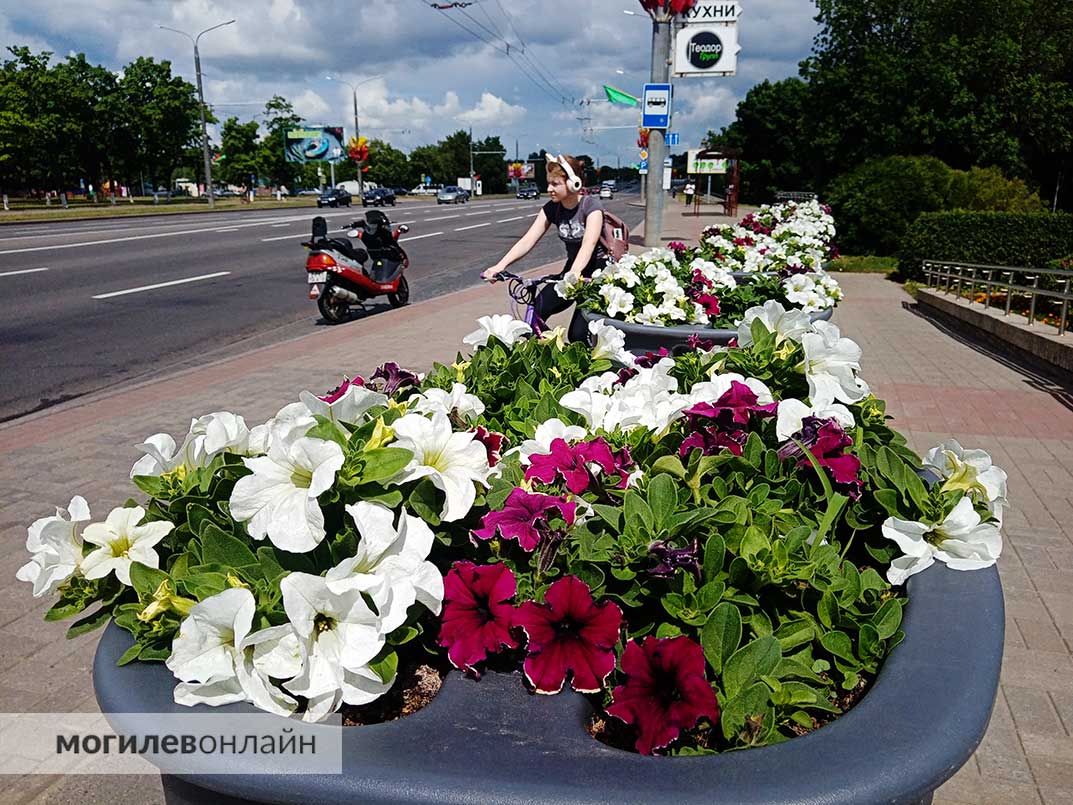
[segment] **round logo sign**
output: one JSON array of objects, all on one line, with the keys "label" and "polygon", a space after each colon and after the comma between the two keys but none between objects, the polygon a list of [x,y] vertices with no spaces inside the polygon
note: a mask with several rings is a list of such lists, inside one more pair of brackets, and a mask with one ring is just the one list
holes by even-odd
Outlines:
[{"label": "round logo sign", "polygon": [[640,159],[643,160],[647,160],[648,156],[648,151],[643,149],[640,152]]},{"label": "round logo sign", "polygon": [[699,69],[710,69],[718,64],[723,52],[723,45],[719,37],[711,31],[703,31],[694,35],[689,41],[686,48],[686,53],[690,64]]}]

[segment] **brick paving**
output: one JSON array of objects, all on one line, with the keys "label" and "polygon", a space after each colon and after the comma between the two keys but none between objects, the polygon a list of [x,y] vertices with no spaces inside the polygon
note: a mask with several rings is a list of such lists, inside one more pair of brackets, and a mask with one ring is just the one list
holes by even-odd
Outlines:
[{"label": "brick paving", "polygon": [[[953,435],[966,446],[986,449],[1009,474],[1012,506],[1006,521],[1007,547],[999,564],[1007,602],[1007,639],[1001,689],[987,736],[974,757],[935,797],[939,803],[1073,803],[1073,461],[1073,387],[1063,387],[969,343],[915,313],[902,289],[874,275],[839,275],[848,297],[833,320],[864,348],[864,377],[887,402],[896,424],[921,451]],[[506,310],[503,286],[474,288],[339,327],[317,328],[310,335],[169,377],[74,401],[0,427],[0,538],[5,548],[0,565],[0,637],[0,712],[95,711],[90,674],[96,635],[65,641],[64,626],[40,621],[48,602],[30,597],[27,585],[14,581],[14,572],[24,561],[25,526],[77,492],[86,497],[98,517],[131,494],[126,477],[142,436],[163,430],[181,436],[192,416],[222,408],[242,413],[250,424],[265,420],[303,388],[330,389],[342,373],[367,373],[386,357],[423,370],[434,361],[451,361],[476,316]],[[3,801],[161,803],[160,783],[149,777],[73,777],[8,779]],[[719,219],[685,217],[672,207],[665,223],[665,239],[695,240],[698,229]],[[971,674],[971,669],[952,669],[951,674]]]}]

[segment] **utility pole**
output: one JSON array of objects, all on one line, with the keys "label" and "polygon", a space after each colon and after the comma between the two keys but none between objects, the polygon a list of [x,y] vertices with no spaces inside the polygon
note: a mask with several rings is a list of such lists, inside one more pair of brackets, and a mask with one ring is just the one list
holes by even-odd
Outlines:
[{"label": "utility pole", "polygon": [[[665,131],[661,129],[650,129],[648,144],[650,174],[653,178],[645,187],[645,224],[644,245],[648,247],[661,246],[664,199],[663,180],[664,162],[666,154]],[[651,64],[651,83],[670,83],[670,57],[674,14],[667,9],[661,8],[650,12],[653,26]]]},{"label": "utility pole", "polygon": [[476,195],[476,189],[474,183],[474,147],[472,127],[469,128],[469,153],[470,157],[469,172],[469,180],[470,184],[469,191],[472,197]]},{"label": "utility pole", "polygon": [[206,190],[209,208],[214,208],[215,202],[212,180],[212,170],[207,131],[206,110],[204,99],[202,78],[198,43],[202,35],[218,28],[232,24],[237,21],[233,19],[200,31],[194,38],[187,32],[161,25],[156,27],[184,35],[193,42],[196,78],[202,135],[202,145]]},{"label": "utility pole", "polygon": [[[359,127],[359,118],[356,92],[356,88],[352,88],[353,111],[355,138],[360,138]],[[359,187],[359,196],[364,197],[363,172],[363,166],[359,163],[357,168]],[[334,178],[333,183],[334,186]]]}]

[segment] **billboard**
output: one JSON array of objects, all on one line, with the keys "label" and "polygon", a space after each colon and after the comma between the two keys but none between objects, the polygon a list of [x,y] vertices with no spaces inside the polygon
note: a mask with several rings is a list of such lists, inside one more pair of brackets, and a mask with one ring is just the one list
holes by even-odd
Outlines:
[{"label": "billboard", "polygon": [[726,174],[728,159],[724,158],[701,157],[701,149],[687,151],[687,174]]},{"label": "billboard", "polygon": [[535,179],[535,164],[531,162],[513,162],[508,165],[508,178],[523,181],[530,181]]},{"label": "billboard", "polygon": [[343,159],[347,153],[343,139],[343,127],[316,126],[287,130],[285,134],[285,161],[303,163],[325,161],[333,162]]}]

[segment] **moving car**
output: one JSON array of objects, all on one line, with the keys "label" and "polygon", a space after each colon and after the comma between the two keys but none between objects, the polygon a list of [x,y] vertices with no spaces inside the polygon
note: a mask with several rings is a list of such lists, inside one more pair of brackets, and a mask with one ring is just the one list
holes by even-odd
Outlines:
[{"label": "moving car", "polygon": [[363,207],[374,206],[395,206],[396,198],[394,191],[389,188],[375,188],[365,192],[362,199],[362,203]]},{"label": "moving car", "polygon": [[437,193],[437,204],[453,203],[451,204],[465,203],[469,197],[468,191],[458,186],[446,186]]},{"label": "moving car", "polygon": [[604,184],[600,189],[599,194],[599,199],[609,199],[609,200],[614,198],[614,189],[609,185]]},{"label": "moving car", "polygon": [[517,199],[539,199],[540,195],[539,188],[534,184],[528,184],[524,185],[520,185],[516,195]]},{"label": "moving car", "polygon": [[317,201],[318,208],[326,206],[330,207],[351,206],[352,200],[351,194],[347,191],[341,188],[329,188],[322,193]]}]

